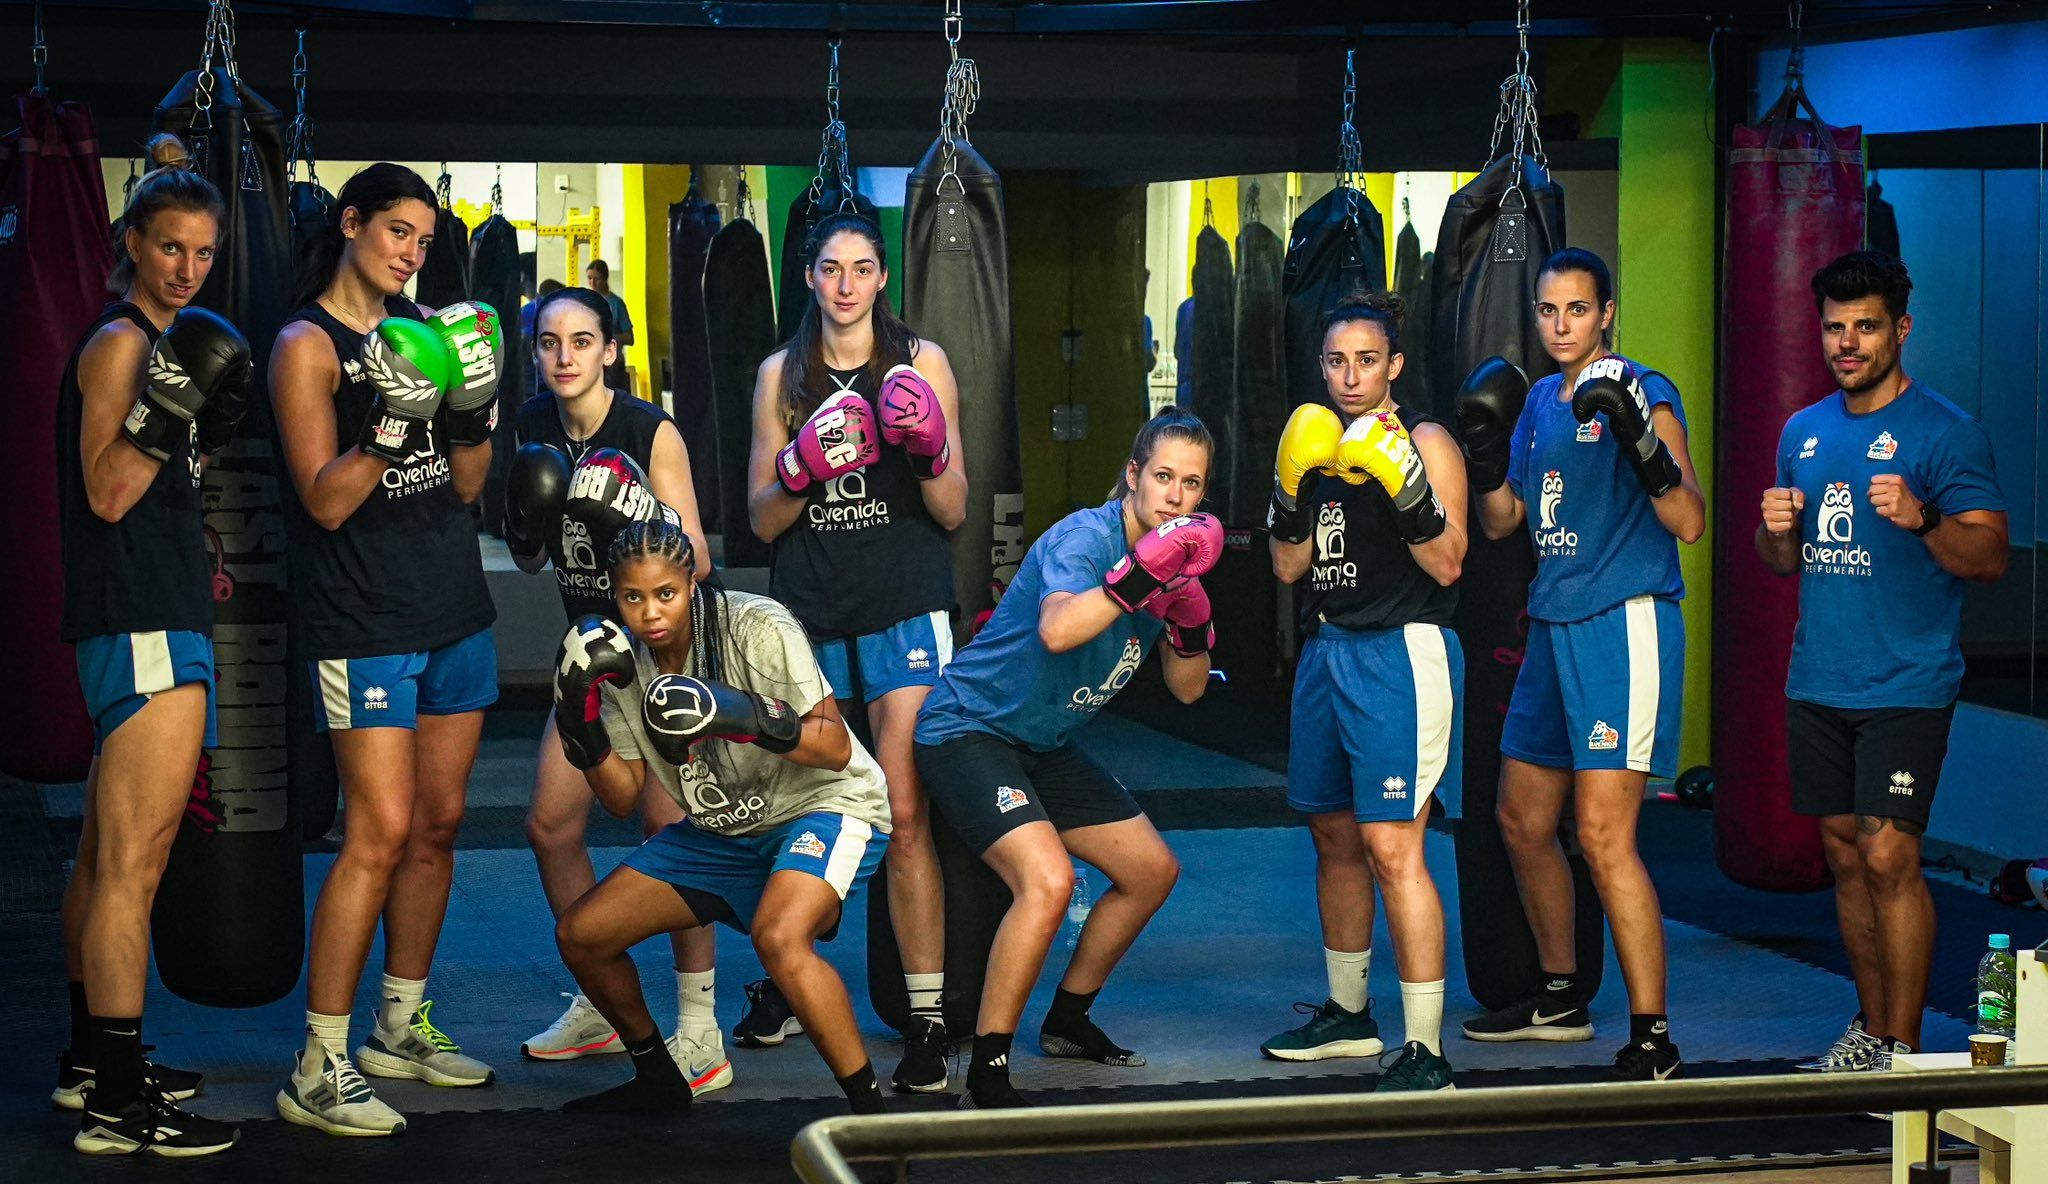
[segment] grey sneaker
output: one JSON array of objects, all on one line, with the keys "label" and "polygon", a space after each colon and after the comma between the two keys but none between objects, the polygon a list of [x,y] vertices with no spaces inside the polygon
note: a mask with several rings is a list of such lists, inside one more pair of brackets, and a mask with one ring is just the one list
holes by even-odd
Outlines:
[{"label": "grey sneaker", "polygon": [[1873,1059],[1879,1050],[1884,1048],[1885,1042],[1867,1033],[1862,1019],[1857,1018],[1827,1051],[1818,1057],[1798,1064],[1796,1068],[1802,1071],[1826,1073],[1870,1071],[1873,1067]]}]

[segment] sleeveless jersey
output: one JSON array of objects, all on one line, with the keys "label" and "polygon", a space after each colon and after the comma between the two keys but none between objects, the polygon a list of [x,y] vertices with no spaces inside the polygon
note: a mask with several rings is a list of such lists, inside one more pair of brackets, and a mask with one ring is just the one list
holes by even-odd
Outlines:
[{"label": "sleeveless jersey", "polygon": [[[667,413],[651,403],[620,392],[612,392],[612,405],[596,431],[586,440],[571,440],[562,424],[554,394],[544,392],[525,401],[516,413],[515,428],[518,443],[537,442],[558,448],[568,459],[572,470],[592,451],[607,448],[618,450],[646,470],[651,469],[653,442],[660,425],[672,421]],[[593,613],[617,620],[606,556],[588,545],[567,546],[560,529],[548,541],[548,553],[558,580],[558,589],[569,621]]]},{"label": "sleeveless jersey", "polygon": [[[1300,495],[1313,510],[1313,550],[1309,573],[1296,585],[1300,630],[1312,634],[1323,622],[1352,630],[1385,629],[1416,622],[1450,627],[1457,600],[1456,587],[1441,585],[1418,565],[1396,529],[1392,502],[1377,482],[1355,485],[1324,473],[1311,473]],[[1440,422],[1425,414],[1397,405],[1395,412],[1412,433],[1424,423]]]}]

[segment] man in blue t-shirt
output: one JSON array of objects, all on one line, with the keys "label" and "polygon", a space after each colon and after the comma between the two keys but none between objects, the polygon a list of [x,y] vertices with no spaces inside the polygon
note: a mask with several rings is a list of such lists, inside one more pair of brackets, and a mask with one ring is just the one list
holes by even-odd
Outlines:
[{"label": "man in blue t-shirt", "polygon": [[1836,883],[1837,910],[1862,1010],[1829,1052],[1799,1067],[1822,1071],[1888,1070],[1894,1052],[1917,1051],[1935,934],[1932,900],[1920,873],[1921,840],[1947,748],[1950,722],[1964,665],[1959,640],[1964,583],[1999,579],[2009,558],[2007,521],[1987,434],[1971,417],[1904,373],[1901,354],[1913,322],[1906,309],[1912,281],[1899,259],[1868,250],[1842,256],[1813,276],[1825,359],[1841,389],[1789,418],[1779,443],[1776,485],[1764,492],[1756,548],[1774,572],[1800,576],[1800,611],[1788,673],[1788,757],[1794,810],[1821,818],[1824,849]]}]

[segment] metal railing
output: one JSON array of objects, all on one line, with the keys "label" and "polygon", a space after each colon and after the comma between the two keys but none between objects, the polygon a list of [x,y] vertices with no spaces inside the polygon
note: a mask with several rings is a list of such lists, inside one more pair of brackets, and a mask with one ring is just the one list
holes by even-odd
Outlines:
[{"label": "metal railing", "polygon": [[1633,1083],[1507,1087],[1467,1091],[1188,1101],[828,1118],[801,1129],[791,1146],[792,1165],[806,1184],[858,1184],[850,1161],[973,1157],[1563,1129],[1624,1125],[1824,1116],[1869,1111],[1939,1111],[1981,1106],[2048,1105],[2048,1066],[1920,1072],[1718,1078],[1657,1084]]}]

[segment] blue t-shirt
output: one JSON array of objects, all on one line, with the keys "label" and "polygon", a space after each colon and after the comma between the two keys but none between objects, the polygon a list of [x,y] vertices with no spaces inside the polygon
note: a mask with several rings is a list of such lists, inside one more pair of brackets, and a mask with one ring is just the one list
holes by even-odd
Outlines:
[{"label": "blue t-shirt", "polygon": [[[1515,430],[1507,481],[1524,503],[1538,567],[1527,597],[1530,618],[1552,622],[1582,621],[1643,594],[1679,600],[1685,595],[1675,537],[1663,525],[1601,414],[1584,425],[1575,420],[1568,395],[1561,399],[1562,374],[1551,374],[1532,385]],[[1678,390],[1665,376],[1623,358],[1638,379],[1649,406],[1668,405],[1682,427],[1687,422]]]},{"label": "blue t-shirt", "polygon": [[1988,436],[1977,422],[1937,393],[1915,382],[1877,412],[1852,415],[1839,391],[1790,417],[1778,445],[1777,485],[1802,490],[1800,606],[1786,689],[1790,698],[1838,708],[1941,707],[1955,700],[1964,666],[1959,639],[1965,581],[1942,569],[1922,539],[1881,517],[1869,503],[1868,486],[1877,474],[1901,474],[1913,495],[1950,515],[1973,510],[2005,511]]},{"label": "blue t-shirt", "polygon": [[968,732],[984,732],[1038,752],[1058,749],[1127,683],[1164,632],[1164,622],[1143,611],[1124,614],[1099,636],[1065,653],[1051,654],[1038,634],[1041,601],[1055,592],[1084,593],[1101,586],[1106,573],[1131,550],[1125,539],[1121,499],[1113,499],[1102,506],[1073,513],[1056,524],[1032,545],[995,611],[974,640],[949,664],[924,704],[914,735],[918,743],[935,744]]}]

